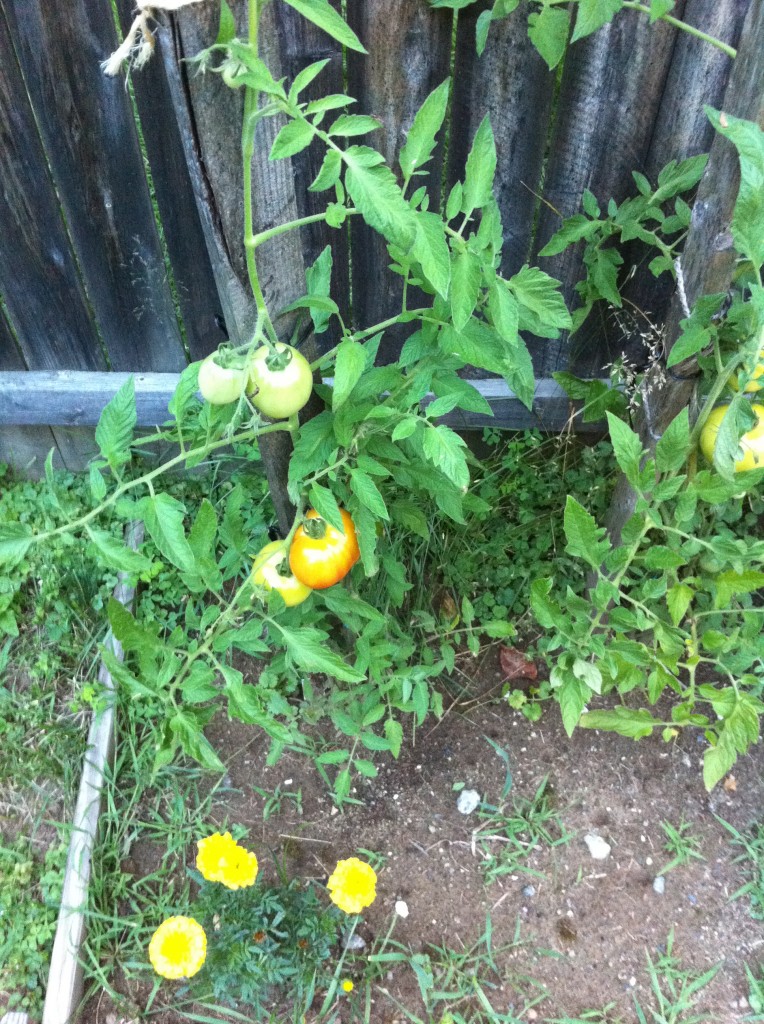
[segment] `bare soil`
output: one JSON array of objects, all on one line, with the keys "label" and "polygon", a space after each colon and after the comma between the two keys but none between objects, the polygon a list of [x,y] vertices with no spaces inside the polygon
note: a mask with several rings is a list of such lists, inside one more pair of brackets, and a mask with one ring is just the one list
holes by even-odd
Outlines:
[{"label": "bare soil", "polygon": [[[377,899],[360,931],[368,946],[386,933],[397,899],[408,903],[409,917],[397,921],[394,938],[420,952],[431,944],[463,950],[483,934],[490,913],[494,947],[511,946],[496,957],[500,974],[486,990],[497,1013],[515,1013],[523,1020],[544,1021],[610,1007],[603,1021],[637,1022],[634,998],[646,1009],[653,1005],[646,956],[659,960],[673,931],[673,951],[682,967],[699,975],[718,963],[722,968],[698,996],[696,1010],[718,1024],[750,1020],[744,964],[755,971],[764,960],[764,929],[750,917],[746,898],[730,899],[746,880],[745,868],[716,814],[742,831],[761,816],[764,756],[761,744],[735,767],[734,775],[709,795],[702,785],[701,765],[705,739],[690,730],[668,745],[659,736],[635,742],[615,735],[578,730],[569,740],[553,707],[535,725],[494,698],[501,680],[496,647],[473,666],[474,695],[454,704],[441,722],[427,723],[397,761],[378,755],[379,778],[357,780],[351,796],[359,802],[338,812],[310,762],[288,754],[274,767],[267,767],[261,737],[250,728],[218,718],[207,735],[227,761],[229,777],[217,793],[210,827],[244,825],[266,875],[274,854],[286,858],[290,873],[325,881],[337,860],[365,849],[383,856]],[[458,783],[478,791],[486,804],[498,805],[507,771],[486,737],[508,752],[513,777],[508,807],[515,797],[531,797],[544,778],[568,840],[553,847],[541,844],[526,859],[527,872],[515,871],[485,885],[479,837],[486,824],[478,811],[466,816],[457,811]],[[371,1020],[383,1024],[405,1020],[390,996],[427,1020],[413,974],[404,964],[375,989]],[[684,820],[698,840],[701,857],[666,873],[663,894],[652,885],[668,861],[662,821],[677,826]],[[300,810],[294,800],[284,799],[280,811],[263,820],[264,801],[252,787],[300,793]],[[83,1015],[87,1024],[113,1024],[122,1019],[104,999],[95,999]],[[612,848],[606,859],[594,860],[583,838],[588,834],[602,837]],[[156,1019],[175,1024],[170,987],[160,995],[168,1009]],[[157,852],[133,850],[134,858],[149,867]],[[141,993],[128,993],[140,1006]]]}]

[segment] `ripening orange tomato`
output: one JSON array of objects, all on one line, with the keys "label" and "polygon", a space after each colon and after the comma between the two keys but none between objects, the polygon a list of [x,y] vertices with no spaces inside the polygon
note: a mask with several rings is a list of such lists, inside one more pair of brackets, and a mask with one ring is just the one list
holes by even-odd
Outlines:
[{"label": "ripening orange tomato", "polygon": [[306,513],[304,521],[296,531],[289,553],[289,563],[293,574],[300,582],[313,589],[327,589],[343,579],[360,558],[360,554],[355,527],[350,514],[344,509],[340,510],[344,529],[342,533],[324,520],[312,509]]}]

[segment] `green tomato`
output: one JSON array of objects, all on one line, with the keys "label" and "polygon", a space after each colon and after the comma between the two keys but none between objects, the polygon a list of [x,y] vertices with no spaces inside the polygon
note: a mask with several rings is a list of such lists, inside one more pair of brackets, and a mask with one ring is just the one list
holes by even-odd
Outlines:
[{"label": "green tomato", "polygon": [[204,399],[212,405],[225,405],[238,400],[243,392],[247,378],[246,371],[240,367],[223,367],[216,360],[217,353],[213,353],[204,360],[200,367],[198,377],[198,387]]},{"label": "green tomato", "polygon": [[277,354],[273,355],[266,345],[255,352],[249,365],[249,377],[247,392],[254,407],[264,415],[274,419],[286,419],[298,412],[305,406],[311,394],[313,386],[313,376],[307,360],[296,350],[285,344],[280,343],[275,346]]},{"label": "green tomato", "polygon": [[248,69],[240,62],[234,58],[230,58],[222,65],[221,72],[221,76],[225,84],[232,89],[238,89],[244,84],[241,76],[246,74]]}]

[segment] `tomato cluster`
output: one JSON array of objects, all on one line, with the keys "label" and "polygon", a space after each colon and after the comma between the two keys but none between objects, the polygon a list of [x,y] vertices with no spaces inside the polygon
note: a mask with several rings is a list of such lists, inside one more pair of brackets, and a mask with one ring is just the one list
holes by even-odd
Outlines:
[{"label": "tomato cluster", "polygon": [[[326,589],[341,581],[361,557],[353,519],[345,509],[340,510],[344,531],[336,529],[319,516],[315,510],[309,509],[296,532],[287,553],[286,541],[277,541],[266,545],[256,556],[251,580],[255,585],[279,592],[288,607],[296,606],[306,599],[313,589]],[[287,575],[281,571],[287,559],[291,573]]]},{"label": "tomato cluster", "polygon": [[254,407],[264,415],[274,419],[287,419],[301,410],[310,398],[313,385],[313,376],[307,360],[295,349],[285,344],[277,344],[270,348],[266,346],[257,349],[245,363],[221,352],[213,353],[202,362],[198,376],[198,386],[203,398],[212,405],[225,405],[239,400],[245,391]]}]

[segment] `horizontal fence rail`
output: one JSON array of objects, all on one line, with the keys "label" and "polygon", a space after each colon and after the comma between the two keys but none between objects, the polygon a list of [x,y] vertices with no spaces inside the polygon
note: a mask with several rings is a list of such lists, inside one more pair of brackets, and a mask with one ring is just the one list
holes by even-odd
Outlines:
[{"label": "horizontal fence rail", "polygon": [[[0,372],[0,427],[38,426],[42,424],[66,427],[94,427],[106,405],[131,375],[124,373],[98,373],[60,371],[56,372]],[[532,412],[526,408],[503,380],[498,378],[469,381],[491,406],[494,416],[455,409],[438,420],[458,429],[479,429],[485,427],[508,429],[523,429],[531,426],[543,430],[558,431],[568,426],[577,409],[554,378],[537,380]],[[166,422],[169,416],[167,408],[180,376],[174,373],[133,374],[138,427],[151,428]],[[576,418],[576,431],[600,432],[601,425],[581,422]],[[427,396],[422,403],[426,406],[435,396]]]}]

